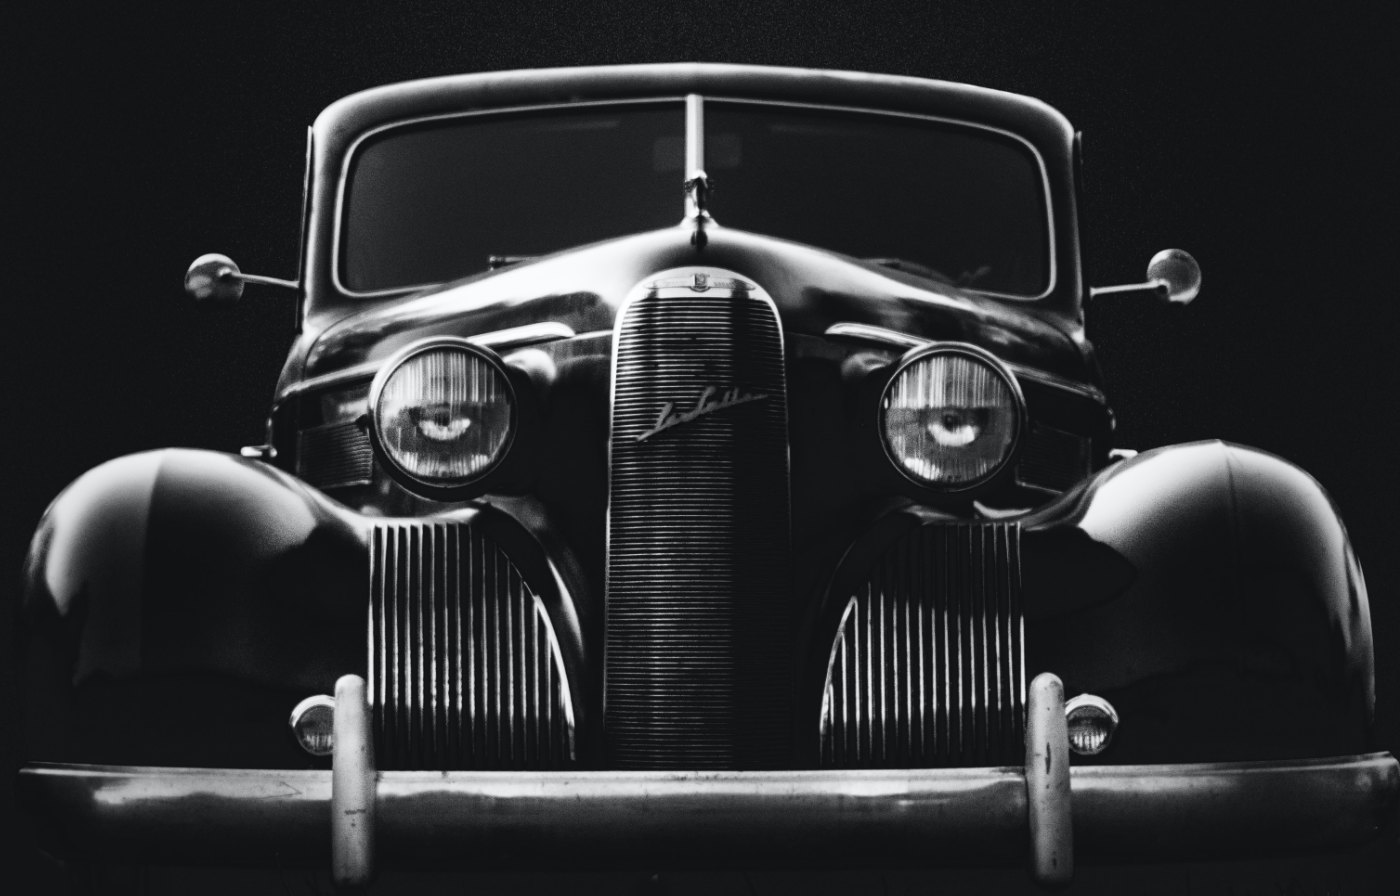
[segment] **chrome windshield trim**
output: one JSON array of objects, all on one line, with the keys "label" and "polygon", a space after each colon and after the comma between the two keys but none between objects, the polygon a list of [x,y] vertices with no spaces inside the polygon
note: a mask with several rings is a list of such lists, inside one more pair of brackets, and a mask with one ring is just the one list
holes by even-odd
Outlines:
[{"label": "chrome windshield trim", "polygon": [[[903,350],[918,348],[932,344],[936,341],[877,326],[852,322],[839,322],[828,327],[825,332],[826,337],[860,340]],[[1105,404],[1106,398],[1100,389],[1088,384],[1076,382],[1052,373],[1010,362],[1002,361],[1015,375],[1018,380],[1030,380],[1042,385],[1074,393]]]},{"label": "chrome windshield trim", "polygon": [[1048,278],[1045,288],[1038,294],[1030,295],[982,290],[971,287],[964,288],[977,294],[1023,302],[1041,301],[1054,293],[1058,282],[1057,242],[1055,228],[1055,215],[1048,171],[1043,155],[1036,146],[1020,134],[983,123],[941,116],[900,111],[828,104],[738,98],[706,95],[706,102],[821,110],[930,121],[997,134],[1015,141],[1025,147],[1035,160],[1038,168],[1045,206],[1048,247]]},{"label": "chrome windshield trim", "polygon": [[341,276],[341,263],[344,257],[343,236],[346,192],[350,168],[361,146],[366,140],[388,131],[438,121],[551,110],[636,105],[663,105],[667,103],[683,103],[686,97],[674,95],[661,95],[652,97],[514,106],[414,117],[377,126],[360,133],[346,150],[341,162],[336,192],[331,239],[331,282],[336,291],[349,298],[365,299],[401,296],[441,284],[430,282],[370,291],[351,290],[343,282]]},{"label": "chrome windshield trim", "polygon": [[[558,322],[542,322],[465,337],[466,341],[501,353],[518,348],[572,338],[577,334],[568,325]],[[290,387],[280,396],[279,402],[316,390],[354,382],[361,379],[370,380],[389,359],[365,362],[340,370],[306,379]]]}]

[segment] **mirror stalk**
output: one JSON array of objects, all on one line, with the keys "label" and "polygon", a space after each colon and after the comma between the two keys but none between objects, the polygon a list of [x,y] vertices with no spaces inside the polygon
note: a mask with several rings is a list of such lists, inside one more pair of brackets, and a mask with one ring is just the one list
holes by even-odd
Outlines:
[{"label": "mirror stalk", "polygon": [[300,288],[300,282],[266,276],[243,273],[232,259],[220,254],[212,253],[198,257],[191,265],[186,274],[184,282],[186,292],[197,301],[232,302],[240,299],[245,284],[249,283],[295,290]]},{"label": "mirror stalk", "polygon": [[1179,249],[1166,249],[1155,254],[1149,262],[1146,273],[1146,281],[1140,283],[1093,288],[1089,289],[1089,299],[1095,299],[1102,296],[1139,292],[1150,292],[1158,298],[1171,304],[1185,305],[1194,300],[1200,291],[1202,276],[1199,265],[1189,253]]}]

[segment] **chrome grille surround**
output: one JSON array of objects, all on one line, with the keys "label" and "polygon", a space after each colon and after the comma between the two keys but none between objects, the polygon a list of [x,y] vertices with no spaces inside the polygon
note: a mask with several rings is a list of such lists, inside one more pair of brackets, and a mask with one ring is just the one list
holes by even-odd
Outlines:
[{"label": "chrome grille surround", "polygon": [[665,272],[638,288],[620,314],[615,335],[610,459],[605,666],[605,736],[608,767],[627,769],[775,768],[789,761],[792,753],[791,575],[786,388],[783,336],[776,307],[762,289],[724,270],[689,268]]},{"label": "chrome grille surround", "polygon": [[399,520],[376,522],[371,534],[368,683],[379,769],[552,769],[572,767],[576,759],[573,701],[558,641],[544,604],[507,555],[495,543],[466,522]]},{"label": "chrome grille surround", "polygon": [[1016,522],[927,524],[911,531],[882,555],[866,579],[846,603],[833,638],[822,695],[819,724],[819,763],[824,767],[918,767],[994,765],[1018,762],[1022,758],[1026,680],[1020,568],[1020,526]]}]

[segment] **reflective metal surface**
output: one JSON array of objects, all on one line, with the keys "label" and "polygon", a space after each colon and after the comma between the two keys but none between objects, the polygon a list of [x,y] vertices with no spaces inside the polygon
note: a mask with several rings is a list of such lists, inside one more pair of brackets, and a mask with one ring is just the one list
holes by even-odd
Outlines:
[{"label": "reflective metal surface", "polygon": [[1030,684],[1027,712],[1025,769],[1031,842],[1031,865],[1033,876],[1041,883],[1062,885],[1070,882],[1074,872],[1074,843],[1071,771],[1065,717],[1063,684],[1058,677],[1050,673],[1041,673]]},{"label": "reflective metal surface", "polygon": [[373,874],[375,855],[375,829],[377,806],[374,754],[365,680],[355,675],[344,675],[337,682],[335,692],[335,726],[337,733],[334,749],[330,814],[331,866],[333,879],[341,886],[361,886],[367,883]]},{"label": "reflective metal surface", "polygon": [[[501,868],[528,858],[531,867],[575,867],[621,859],[712,861],[716,855],[759,864],[824,863],[871,865],[897,860],[929,865],[975,861],[1023,862],[1028,844],[1026,782],[1020,768],[813,772],[380,772],[376,777],[376,852],[382,864],[430,862]],[[1394,822],[1400,791],[1400,765],[1386,753],[1292,762],[1071,768],[1076,850],[1086,857],[1114,860],[1227,854],[1243,847],[1285,854],[1298,849],[1342,847],[1363,842]],[[193,862],[270,860],[329,861],[331,771],[247,771],[35,764],[20,771],[20,799],[41,819],[44,842],[60,855]]]},{"label": "reflective metal surface", "polygon": [[1155,254],[1149,262],[1146,275],[1148,280],[1162,283],[1166,289],[1168,301],[1177,304],[1188,304],[1196,298],[1201,288],[1202,274],[1199,264],[1188,252],[1180,249],[1165,249]]},{"label": "reflective metal surface", "polygon": [[1182,305],[1188,304],[1196,298],[1200,290],[1202,279],[1201,269],[1190,253],[1180,249],[1164,249],[1155,254],[1149,262],[1145,282],[1092,288],[1089,293],[1093,298],[1112,295],[1144,292],[1151,293],[1166,302]]},{"label": "reflective metal surface", "polygon": [[212,301],[218,303],[236,302],[242,295],[245,283],[275,286],[280,288],[297,290],[301,287],[299,282],[266,276],[243,273],[232,259],[222,254],[212,253],[197,257],[186,273],[184,284],[187,293],[197,301]]},{"label": "reflective metal surface", "polygon": [[447,769],[566,768],[576,760],[573,700],[554,628],[542,602],[510,557],[476,527],[444,521],[379,522],[372,531],[370,559],[369,678],[379,767],[390,769]]},{"label": "reflective metal surface", "polygon": [[790,518],[786,388],[783,337],[772,301],[760,288],[720,269],[671,270],[644,284],[620,316],[615,339],[608,506],[605,733],[609,768],[780,768],[791,758]]},{"label": "reflective metal surface", "polygon": [[850,597],[831,647],[819,721],[821,765],[828,767],[919,767],[1013,763],[1021,761],[1026,684],[1022,611],[1019,526],[1015,522],[972,525],[931,525],[919,528],[885,552],[858,593]]}]

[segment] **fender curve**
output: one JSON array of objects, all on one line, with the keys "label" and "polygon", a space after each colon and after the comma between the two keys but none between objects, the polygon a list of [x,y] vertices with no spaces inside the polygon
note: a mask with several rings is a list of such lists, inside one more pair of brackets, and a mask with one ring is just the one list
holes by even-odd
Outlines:
[{"label": "fender curve", "polygon": [[1092,692],[1113,701],[1124,721],[1104,762],[1305,758],[1369,749],[1374,705],[1373,647],[1364,578],[1335,507],[1319,484],[1296,466],[1263,451],[1216,441],[1160,448],[1117,464],[1023,521],[1028,651],[1032,669],[1053,670],[1065,680],[1067,693]]},{"label": "fender curve", "polygon": [[[82,475],[54,501],[39,524],[25,567],[24,631],[27,747],[32,755],[85,761],[224,764],[234,750],[252,750],[239,764],[299,767],[309,762],[286,736],[285,714],[300,696],[330,692],[339,673],[364,670],[364,536],[353,515],[287,475],[256,461],[205,451],[171,449],[118,458]],[[272,732],[264,745],[247,737],[258,725]]]},{"label": "fender curve", "polygon": [[[289,710],[308,695],[332,693],[339,676],[366,673],[369,537],[377,519],[348,509],[287,474],[257,461],[206,451],[171,449],[112,460],[81,476],[54,501],[39,524],[26,565],[26,591],[22,617],[26,680],[26,753],[44,761],[255,768],[325,767],[295,746],[286,726]],[[508,504],[457,508],[442,518],[479,526],[503,547],[540,592],[551,616],[569,674],[583,683],[574,710],[587,737],[590,699],[581,607],[575,600],[579,578],[565,547],[545,537],[552,529],[538,507]]]}]

